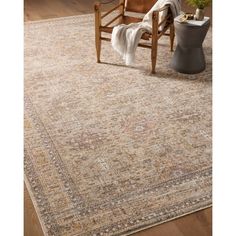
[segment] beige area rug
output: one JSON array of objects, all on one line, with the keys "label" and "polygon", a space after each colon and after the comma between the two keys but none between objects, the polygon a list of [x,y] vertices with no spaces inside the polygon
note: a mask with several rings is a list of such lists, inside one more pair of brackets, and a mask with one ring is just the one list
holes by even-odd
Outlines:
[{"label": "beige area rug", "polygon": [[25,28],[25,180],[45,234],[58,236],[103,235],[126,235],[211,206],[211,105],[211,34],[209,30],[204,46],[206,56],[207,68],[205,72],[191,76],[178,74],[168,67],[172,55],[169,50],[169,38],[161,39],[158,53],[157,74],[153,76],[149,75],[150,67],[150,50],[138,48],[135,67],[125,67],[122,61],[107,42],[103,42],[102,58],[103,64],[95,64],[94,30],[93,15],[87,15],[26,23]]}]

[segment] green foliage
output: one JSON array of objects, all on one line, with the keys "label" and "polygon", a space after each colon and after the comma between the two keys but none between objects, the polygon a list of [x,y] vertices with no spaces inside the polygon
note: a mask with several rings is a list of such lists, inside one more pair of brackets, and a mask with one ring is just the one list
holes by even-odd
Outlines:
[{"label": "green foliage", "polygon": [[211,5],[212,1],[213,0],[186,0],[187,3],[191,6],[196,7],[202,9],[203,9],[208,6]]}]

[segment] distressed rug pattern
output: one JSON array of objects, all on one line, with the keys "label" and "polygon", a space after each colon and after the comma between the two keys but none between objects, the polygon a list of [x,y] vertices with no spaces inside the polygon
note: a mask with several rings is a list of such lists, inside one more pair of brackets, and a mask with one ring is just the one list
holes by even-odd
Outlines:
[{"label": "distressed rug pattern", "polygon": [[138,48],[136,55],[136,64],[132,67],[124,66],[122,60],[112,49],[110,43],[103,42],[101,64],[96,64],[94,41],[94,22],[93,15],[80,16],[25,23],[25,181],[45,234],[50,236],[95,235],[126,235],[211,206],[211,76],[211,31],[208,32],[204,45],[207,67],[204,72],[196,75],[184,75],[174,72],[169,66],[172,54],[169,50],[169,38],[162,38],[158,48],[157,75],[150,75],[150,50]]}]

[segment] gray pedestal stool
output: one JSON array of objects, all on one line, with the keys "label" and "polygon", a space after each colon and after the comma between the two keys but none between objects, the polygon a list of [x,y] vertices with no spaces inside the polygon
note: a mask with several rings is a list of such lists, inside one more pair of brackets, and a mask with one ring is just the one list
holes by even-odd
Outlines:
[{"label": "gray pedestal stool", "polygon": [[210,21],[208,17],[204,17],[204,22],[189,21],[186,23],[182,23],[178,22],[178,16],[174,22],[176,32],[177,40],[177,46],[172,59],[171,63],[171,67],[175,70],[181,73],[192,74],[202,72],[205,68],[205,59],[203,51],[202,44],[204,40],[210,25]]}]

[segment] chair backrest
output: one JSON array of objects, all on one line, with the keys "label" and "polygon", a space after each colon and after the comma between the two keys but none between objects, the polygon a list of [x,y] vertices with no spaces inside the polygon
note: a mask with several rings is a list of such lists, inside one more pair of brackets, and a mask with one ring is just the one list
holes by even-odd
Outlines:
[{"label": "chair backrest", "polygon": [[141,13],[142,13],[146,14],[153,6],[157,1],[158,0],[125,0],[126,4],[126,11]]}]

